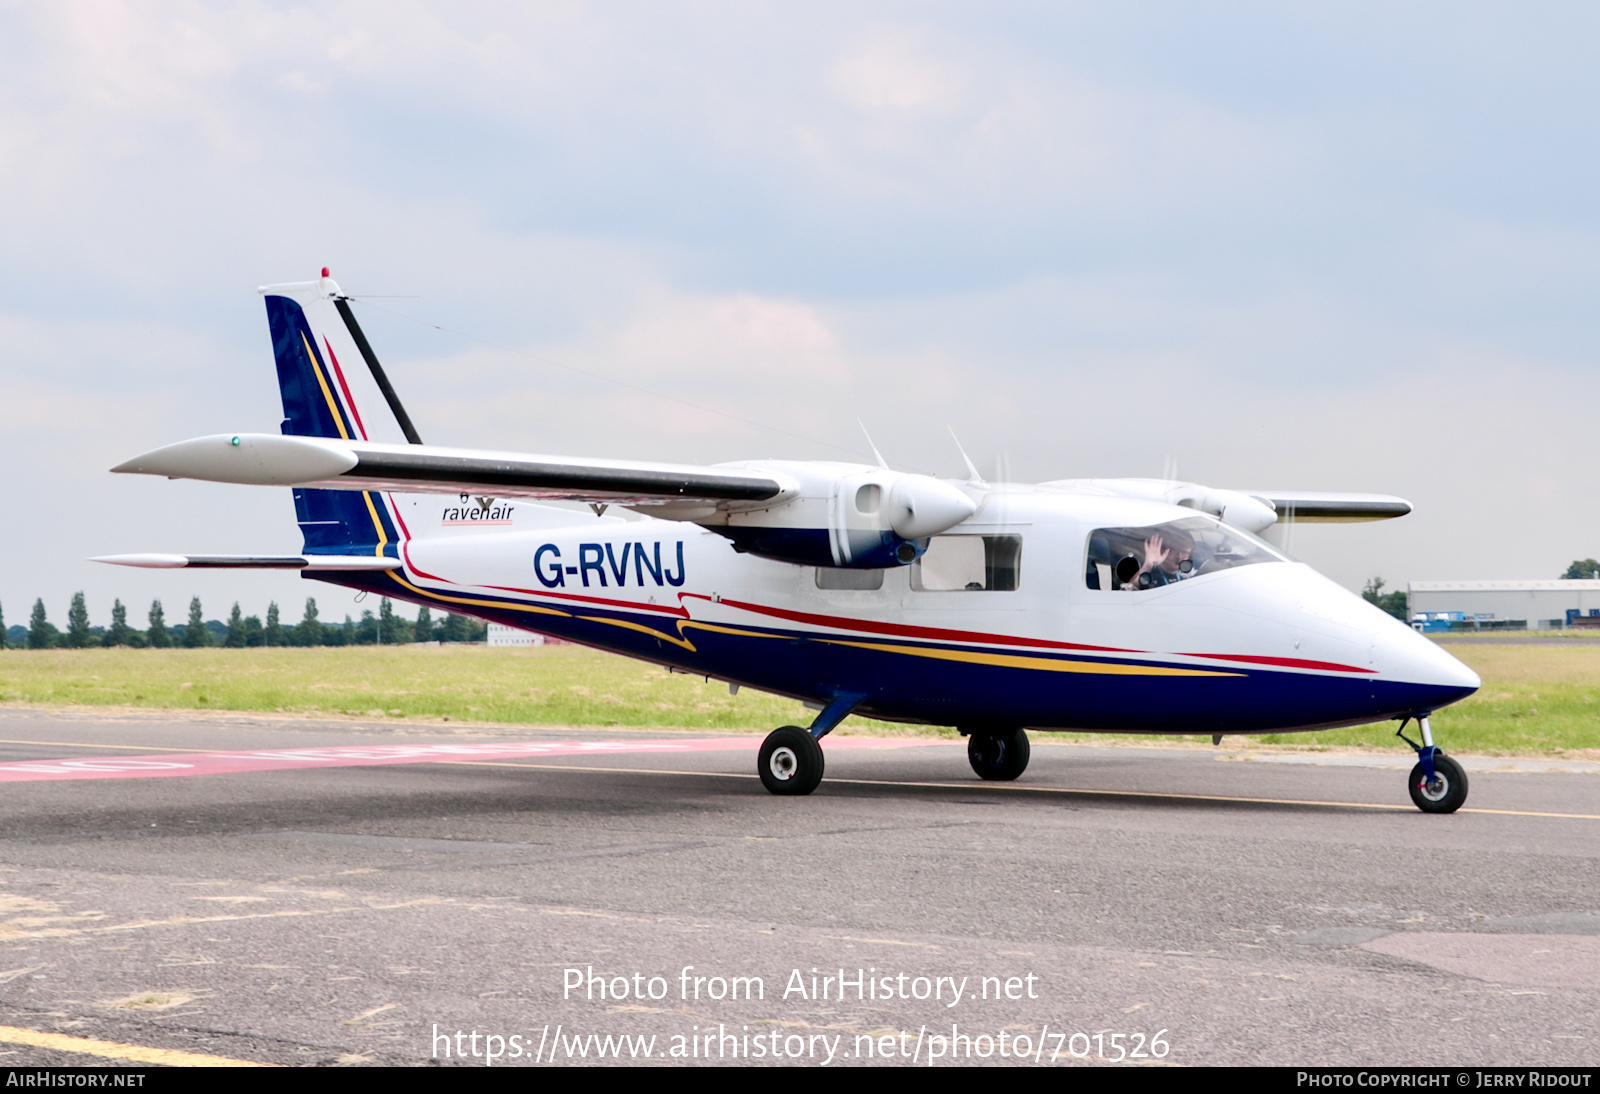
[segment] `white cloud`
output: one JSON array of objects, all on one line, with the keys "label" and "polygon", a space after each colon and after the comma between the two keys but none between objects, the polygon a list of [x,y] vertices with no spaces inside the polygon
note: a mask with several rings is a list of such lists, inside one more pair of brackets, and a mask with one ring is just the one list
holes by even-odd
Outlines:
[{"label": "white cloud", "polygon": [[878,28],[845,48],[829,74],[829,83],[834,92],[851,105],[868,112],[901,113],[924,112],[958,105],[964,96],[966,82],[958,65],[932,55],[925,45],[906,32]]}]

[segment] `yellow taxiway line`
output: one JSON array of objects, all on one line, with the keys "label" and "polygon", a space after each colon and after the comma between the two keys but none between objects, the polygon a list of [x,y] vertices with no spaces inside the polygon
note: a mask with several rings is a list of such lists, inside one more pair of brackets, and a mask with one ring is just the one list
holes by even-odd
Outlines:
[{"label": "yellow taxiway line", "polygon": [[[1052,787],[990,782],[948,783],[838,778],[827,778],[826,782],[832,784],[980,791],[1031,793],[1245,804],[1290,805],[1330,808],[1363,809],[1409,812],[1416,811],[1414,806],[1391,803],[1369,803],[1192,794],[1188,793]],[[445,764],[635,774],[720,777],[744,779],[760,778],[754,774],[592,766],[581,764],[531,764],[506,761],[438,761]],[[1461,808],[1458,812],[1479,814],[1566,819],[1600,820],[1600,815],[1471,808]]]},{"label": "yellow taxiway line", "polygon": [[176,1067],[265,1067],[278,1066],[236,1059],[106,1041],[73,1037],[16,1027],[0,1026],[0,1042],[30,1046],[133,1062]]}]

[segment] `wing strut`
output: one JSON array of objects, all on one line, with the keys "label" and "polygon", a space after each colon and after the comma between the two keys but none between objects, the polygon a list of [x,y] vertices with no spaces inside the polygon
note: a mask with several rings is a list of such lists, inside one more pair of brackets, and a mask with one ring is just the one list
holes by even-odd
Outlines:
[{"label": "wing strut", "polygon": [[349,306],[347,298],[334,295],[333,302],[363,357],[404,434],[410,444],[419,445],[423,442],[398,397]]}]

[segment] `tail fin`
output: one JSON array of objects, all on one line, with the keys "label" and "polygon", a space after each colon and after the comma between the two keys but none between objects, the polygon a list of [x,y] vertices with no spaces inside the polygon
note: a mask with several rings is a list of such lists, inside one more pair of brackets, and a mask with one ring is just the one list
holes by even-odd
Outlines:
[{"label": "tail fin", "polygon": [[[367,440],[367,433],[330,339],[337,318],[329,299],[339,291],[324,272],[323,281],[291,286],[271,286],[263,289],[284,412],[281,432],[288,435]],[[397,527],[381,495],[374,492],[336,491],[298,488],[293,491],[306,554],[367,554],[392,556],[396,555]],[[314,324],[302,305],[282,292],[316,290],[318,298],[310,305],[322,322]]]},{"label": "tail fin", "polygon": [[280,431],[286,435],[366,440],[367,436],[341,369],[326,334],[320,339],[326,347],[326,358],[318,344],[319,339],[300,304],[287,296],[268,294],[265,298],[285,418]]}]

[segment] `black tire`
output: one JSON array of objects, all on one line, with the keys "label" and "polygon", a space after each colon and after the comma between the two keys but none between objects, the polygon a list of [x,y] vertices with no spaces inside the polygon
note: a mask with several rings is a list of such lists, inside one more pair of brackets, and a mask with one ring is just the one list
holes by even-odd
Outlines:
[{"label": "black tire", "polygon": [[1446,814],[1455,812],[1465,802],[1468,792],[1468,780],[1465,772],[1456,761],[1440,753],[1434,759],[1435,779],[1431,784],[1425,782],[1423,768],[1420,762],[1412,769],[1409,780],[1410,795],[1415,805],[1424,812]]},{"label": "black tire", "polygon": [[763,784],[769,792],[779,795],[806,795],[812,793],[821,782],[824,772],[824,754],[819,742],[808,730],[792,726],[778,728],[766,737],[758,753],[758,773]]},{"label": "black tire", "polygon": [[1008,781],[1017,779],[1028,767],[1031,750],[1026,732],[1019,727],[1012,730],[972,732],[968,740],[969,761],[975,773],[985,780]]}]

